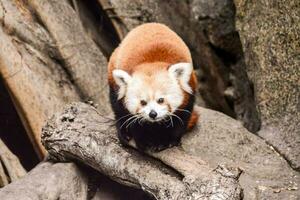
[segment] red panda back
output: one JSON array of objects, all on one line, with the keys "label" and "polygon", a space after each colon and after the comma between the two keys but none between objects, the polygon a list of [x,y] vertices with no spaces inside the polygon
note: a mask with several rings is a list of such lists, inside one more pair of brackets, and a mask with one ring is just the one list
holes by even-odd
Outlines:
[{"label": "red panda back", "polygon": [[158,23],[148,23],[139,26],[132,30],[124,39],[119,46],[118,51],[115,56],[115,68],[121,69],[131,73],[139,69],[135,68],[142,63],[163,62],[170,64],[174,64],[180,62],[192,62],[192,60],[189,49],[180,37],[174,32],[166,26]]},{"label": "red panda back", "polygon": [[[115,50],[111,56],[108,65],[108,82],[110,86],[115,87],[115,83],[113,79],[112,72],[115,68],[121,69],[131,74],[136,71],[145,70],[140,68],[142,66],[146,66],[140,64],[158,63],[158,62],[166,64],[154,65],[146,65],[152,68],[146,71],[152,71],[155,75],[155,71],[161,69],[161,67],[166,68],[172,64],[181,62],[185,62],[192,63],[192,60],[190,52],[188,48],[181,38],[178,35],[165,25],[157,23],[148,23],[139,26],[130,31],[121,43]],[[193,91],[196,91],[197,82],[195,72],[193,72],[190,81],[190,85]]]}]

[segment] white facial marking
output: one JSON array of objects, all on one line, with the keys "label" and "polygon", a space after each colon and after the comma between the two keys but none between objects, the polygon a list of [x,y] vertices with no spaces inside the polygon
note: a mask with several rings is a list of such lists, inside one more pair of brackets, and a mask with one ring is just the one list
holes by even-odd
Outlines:
[{"label": "white facial marking", "polygon": [[[127,84],[127,88],[125,94],[125,106],[131,114],[139,114],[145,119],[149,121],[159,121],[166,118],[169,114],[169,112],[173,112],[182,104],[184,97],[178,81],[167,71],[160,71],[155,74],[155,77],[150,77],[146,75],[142,74],[134,73],[131,77]],[[156,114],[155,118],[151,118],[149,115],[151,111],[154,111]],[[159,102],[159,98],[163,98],[163,102]]]},{"label": "white facial marking", "polygon": [[116,83],[119,87],[118,96],[118,100],[124,97],[126,92],[126,87],[127,89],[128,84],[131,80],[132,79],[130,75],[126,72],[122,70],[116,69],[117,70],[113,70],[113,77]]},{"label": "white facial marking", "polygon": [[189,84],[189,80],[190,80],[193,69],[193,67],[191,63],[178,63],[171,66],[170,67],[168,71],[169,71],[170,75],[180,82],[181,85],[183,90],[191,94],[192,94],[192,90]]},{"label": "white facial marking", "polygon": [[[144,118],[148,119],[150,121],[155,121],[163,119],[167,116],[168,112],[168,107],[165,105],[160,105],[155,101],[150,101],[146,106],[142,107],[140,111]],[[157,115],[154,119],[150,117],[150,113],[151,111],[155,112]]]}]

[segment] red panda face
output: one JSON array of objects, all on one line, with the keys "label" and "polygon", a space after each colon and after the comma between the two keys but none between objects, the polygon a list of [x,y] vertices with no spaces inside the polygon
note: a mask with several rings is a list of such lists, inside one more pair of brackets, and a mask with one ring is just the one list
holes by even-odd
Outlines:
[{"label": "red panda face", "polygon": [[138,71],[130,75],[126,72],[122,70],[114,70],[113,74],[115,81],[119,87],[118,98],[123,100],[124,105],[131,114],[136,116],[141,121],[158,122],[169,119],[184,101],[184,92],[191,93],[192,90],[188,84],[192,71],[192,66],[187,63],[179,63],[171,66],[168,70],[166,69],[157,70],[152,73],[146,73],[143,71]]},{"label": "red panda face", "polygon": [[183,97],[183,92],[180,87],[177,81],[169,76],[167,72],[158,72],[155,76],[150,76],[142,74],[137,73],[132,76],[131,82],[129,82],[124,100],[125,107],[133,114],[137,114],[141,115],[143,119],[150,121],[159,121],[164,119],[168,117],[170,113],[174,112],[178,106],[182,105]]}]

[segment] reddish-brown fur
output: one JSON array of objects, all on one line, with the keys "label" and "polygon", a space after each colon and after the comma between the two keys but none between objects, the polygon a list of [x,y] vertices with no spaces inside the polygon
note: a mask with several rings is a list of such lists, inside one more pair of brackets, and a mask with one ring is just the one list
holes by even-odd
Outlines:
[{"label": "reddish-brown fur", "polygon": [[194,111],[193,111],[190,119],[188,123],[187,129],[188,131],[192,130],[197,123],[199,117],[198,114]]},{"label": "reddish-brown fur", "polygon": [[[113,87],[117,87],[111,72],[115,69],[121,69],[130,74],[137,72],[147,74],[150,76],[154,76],[158,70],[167,70],[173,64],[184,62],[193,63],[189,49],[180,37],[166,26],[158,23],[147,23],[132,30],[125,38],[113,53],[109,61],[108,68],[108,82]],[[197,81],[194,70],[189,81],[189,83],[194,94],[197,87]],[[197,114],[193,112],[192,116],[189,122],[189,127],[194,126],[197,121]],[[184,92],[184,100],[181,106],[182,107],[188,104],[190,94]]]}]

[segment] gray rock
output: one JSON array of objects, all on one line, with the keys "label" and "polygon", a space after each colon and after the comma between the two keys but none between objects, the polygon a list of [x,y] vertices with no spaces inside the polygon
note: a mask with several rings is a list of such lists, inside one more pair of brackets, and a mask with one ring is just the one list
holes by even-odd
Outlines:
[{"label": "gray rock", "polygon": [[300,195],[299,185],[300,183],[299,173],[293,170],[285,160],[270,146],[262,139],[246,130],[241,123],[219,112],[197,107],[196,109],[200,115],[198,126],[194,128],[199,129],[189,133],[182,139],[182,146],[185,151],[195,156],[199,156],[207,162],[213,168],[222,163],[226,165],[239,168],[243,171],[239,178],[239,181],[244,191],[244,199],[299,199]]},{"label": "gray rock", "polygon": [[81,172],[75,164],[71,163],[60,163],[42,162],[31,171],[25,176],[21,179],[17,180],[6,186],[0,189],[0,200],[43,200],[45,199],[50,200],[86,200],[88,193],[88,180],[85,174]]},{"label": "gray rock", "polygon": [[300,95],[300,24],[300,4],[299,0],[283,1],[275,1],[277,0],[265,1],[259,0],[254,2],[243,0],[235,0],[237,14],[236,19],[237,27],[241,37],[247,65],[247,72],[254,84],[256,102],[261,113],[262,127],[258,134],[277,149],[288,161],[294,169],[300,170],[300,103],[299,99]]},{"label": "gray rock", "polygon": [[252,89],[252,84],[247,75],[241,42],[235,27],[235,12],[233,0],[189,0],[190,16],[190,28],[188,37],[185,37],[192,51],[195,64],[199,67],[198,79],[200,84],[199,91],[205,102],[207,107],[216,110],[220,111],[243,122],[243,125],[250,131],[256,133],[260,128],[261,122],[256,107],[254,96]]}]

